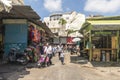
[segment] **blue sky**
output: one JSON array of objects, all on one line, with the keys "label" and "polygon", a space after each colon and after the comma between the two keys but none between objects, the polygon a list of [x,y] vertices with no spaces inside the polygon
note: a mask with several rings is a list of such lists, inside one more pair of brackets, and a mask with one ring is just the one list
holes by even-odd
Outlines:
[{"label": "blue sky", "polygon": [[91,14],[98,14],[106,16],[113,16],[120,15],[120,0],[24,0],[25,4],[25,5],[29,5],[38,13],[42,20],[45,17],[49,16],[51,13],[60,12],[66,12],[75,11],[86,15],[87,16]]}]

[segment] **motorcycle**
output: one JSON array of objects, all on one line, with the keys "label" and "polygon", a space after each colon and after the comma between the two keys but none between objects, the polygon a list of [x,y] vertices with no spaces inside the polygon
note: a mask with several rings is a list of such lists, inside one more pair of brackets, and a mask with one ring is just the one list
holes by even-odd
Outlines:
[{"label": "motorcycle", "polygon": [[25,56],[26,56],[28,61],[31,62],[33,62],[34,58],[33,56],[34,56],[32,53],[32,49],[30,48],[26,48],[24,51]]},{"label": "motorcycle", "polygon": [[19,63],[23,65],[26,65],[28,62],[28,58],[27,60],[26,54],[19,52],[19,50],[15,48],[11,48],[9,53],[8,56],[8,61],[11,63]]}]

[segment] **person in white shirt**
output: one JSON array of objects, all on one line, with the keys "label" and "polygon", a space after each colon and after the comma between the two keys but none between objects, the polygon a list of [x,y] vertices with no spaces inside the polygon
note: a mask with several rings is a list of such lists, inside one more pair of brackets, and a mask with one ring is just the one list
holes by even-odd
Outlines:
[{"label": "person in white shirt", "polygon": [[49,64],[52,65],[52,60],[51,62],[52,56],[52,46],[49,44],[48,43],[46,50],[46,54],[49,58]]},{"label": "person in white shirt", "polygon": [[58,45],[57,49],[58,47],[58,55],[60,61],[60,55],[62,51],[62,46],[60,45]]},{"label": "person in white shirt", "polygon": [[60,57],[61,63],[62,65],[66,64],[64,63],[64,59],[65,55],[63,51],[60,53]]}]

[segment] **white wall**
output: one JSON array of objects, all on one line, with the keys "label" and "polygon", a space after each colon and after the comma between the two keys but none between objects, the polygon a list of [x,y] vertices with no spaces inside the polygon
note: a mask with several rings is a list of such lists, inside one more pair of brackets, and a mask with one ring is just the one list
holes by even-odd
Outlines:
[{"label": "white wall", "polygon": [[24,0],[11,0],[14,6],[15,5],[24,5]]},{"label": "white wall", "polygon": [[[49,17],[44,18],[44,21],[48,24],[49,23],[48,27],[52,30],[53,33],[56,33],[57,31],[60,33],[57,33],[61,35],[59,36],[65,36],[66,34],[65,35],[65,30],[70,29],[75,30],[79,30],[84,22],[85,22],[85,15],[80,13],[78,13],[74,11],[73,12],[65,13],[62,14],[61,18],[64,18],[67,22],[67,24],[63,26],[62,27],[59,23],[58,25],[59,21],[60,20],[54,20],[54,19],[50,21],[50,17],[48,18]],[[53,18],[55,17],[53,16],[52,16]]]}]

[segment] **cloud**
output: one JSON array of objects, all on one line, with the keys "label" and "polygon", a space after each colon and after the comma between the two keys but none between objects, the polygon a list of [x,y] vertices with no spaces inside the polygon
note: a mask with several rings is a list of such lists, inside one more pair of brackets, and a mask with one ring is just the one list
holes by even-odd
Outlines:
[{"label": "cloud", "polygon": [[44,0],[44,6],[48,11],[53,12],[58,11],[62,11],[62,0]]},{"label": "cloud", "polygon": [[118,11],[119,9],[120,11],[120,0],[87,0],[87,1],[84,8],[85,11],[96,12],[109,13],[114,13]]}]

